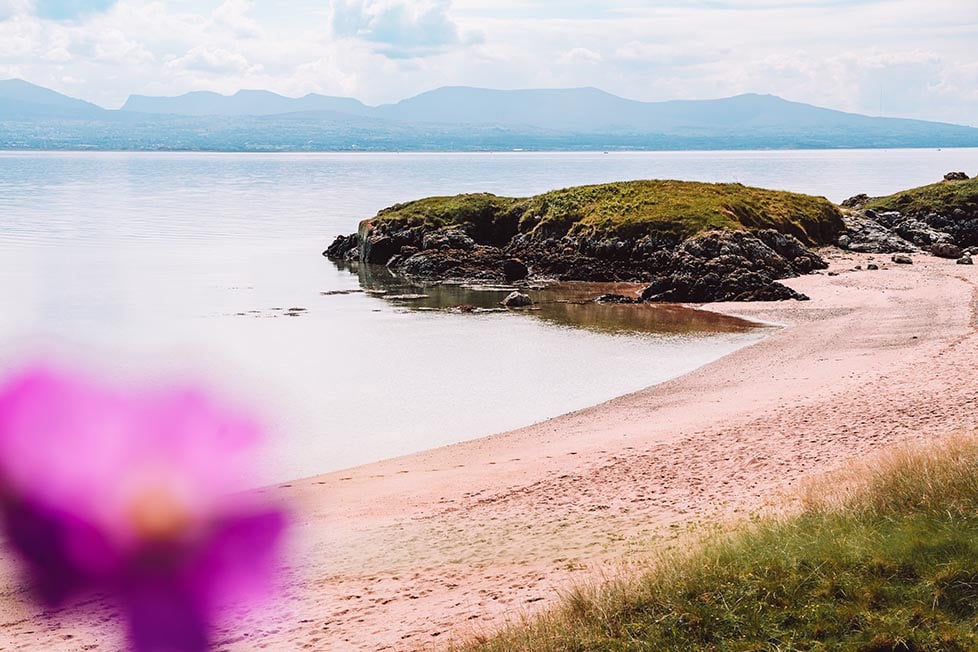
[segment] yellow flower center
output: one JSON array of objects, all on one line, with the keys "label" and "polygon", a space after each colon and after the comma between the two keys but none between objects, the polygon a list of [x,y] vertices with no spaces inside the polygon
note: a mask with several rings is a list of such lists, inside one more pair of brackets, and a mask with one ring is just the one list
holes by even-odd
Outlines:
[{"label": "yellow flower center", "polygon": [[167,541],[177,539],[188,532],[193,520],[190,512],[183,503],[175,496],[173,492],[162,487],[157,487],[140,492],[131,504],[129,515],[131,524],[135,532],[141,539],[153,541]]}]

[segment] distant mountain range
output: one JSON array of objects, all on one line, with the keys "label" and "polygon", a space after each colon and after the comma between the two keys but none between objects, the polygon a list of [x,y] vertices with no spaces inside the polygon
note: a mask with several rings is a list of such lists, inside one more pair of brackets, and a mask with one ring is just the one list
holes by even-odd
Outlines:
[{"label": "distant mountain range", "polygon": [[265,91],[244,90],[229,96],[208,92],[193,92],[177,97],[131,96],[120,110],[110,110],[19,80],[0,81],[0,149],[276,151],[339,151],[628,150],[943,147],[978,147],[978,129],[952,124],[857,115],[789,101],[770,95],[749,94],[714,100],[689,100],[648,103],[624,99],[594,88],[506,91],[459,87],[440,88],[394,104],[371,107],[355,99],[312,94],[293,99]]}]

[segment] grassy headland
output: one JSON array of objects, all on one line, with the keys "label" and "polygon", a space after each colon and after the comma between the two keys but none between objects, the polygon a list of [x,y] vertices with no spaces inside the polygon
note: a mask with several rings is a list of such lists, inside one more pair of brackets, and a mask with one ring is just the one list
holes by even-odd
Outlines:
[{"label": "grassy headland", "polygon": [[517,234],[536,233],[549,237],[578,236],[597,238],[635,238],[658,233],[686,238],[714,229],[742,231],[773,229],[796,236],[807,245],[830,243],[842,226],[839,209],[826,199],[794,193],[747,187],[740,184],[717,184],[681,181],[652,180],[613,183],[562,189],[528,198],[509,198],[486,194],[434,197],[398,205],[381,212],[373,221],[393,227],[463,228],[479,242],[502,244]]},{"label": "grassy headland", "polygon": [[592,590],[579,590],[566,598],[563,607],[498,635],[463,646],[459,650],[510,651],[711,651],[846,650],[869,652],[978,650],[978,440],[962,438],[924,449],[903,449],[842,477],[836,475],[805,493],[800,512],[792,516],[757,520],[717,534],[689,553],[663,553],[648,575]]},{"label": "grassy headland", "polygon": [[961,181],[945,181],[900,192],[889,196],[871,199],[864,207],[878,211],[898,211],[905,215],[923,215],[933,213],[941,215],[951,215],[957,208],[970,215],[978,215],[978,178]]}]

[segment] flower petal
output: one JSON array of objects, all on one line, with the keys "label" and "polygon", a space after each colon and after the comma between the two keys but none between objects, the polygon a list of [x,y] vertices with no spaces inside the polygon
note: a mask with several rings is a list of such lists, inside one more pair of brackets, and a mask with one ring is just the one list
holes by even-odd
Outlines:
[{"label": "flower petal", "polygon": [[204,652],[210,648],[210,615],[194,598],[193,587],[186,584],[179,574],[152,573],[131,577],[122,595],[127,616],[128,633],[131,649],[137,652]]},{"label": "flower petal", "polygon": [[44,602],[50,606],[59,606],[82,590],[99,588],[109,581],[120,564],[120,559],[103,535],[96,528],[69,513],[14,499],[9,499],[3,502],[2,517],[4,529],[8,535],[10,544],[26,562],[34,587]]}]

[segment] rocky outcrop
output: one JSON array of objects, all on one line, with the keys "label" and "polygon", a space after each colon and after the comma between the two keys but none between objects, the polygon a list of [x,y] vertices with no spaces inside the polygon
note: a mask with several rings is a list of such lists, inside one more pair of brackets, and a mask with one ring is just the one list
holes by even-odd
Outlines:
[{"label": "rocky outcrop", "polygon": [[347,236],[338,236],[330,246],[324,251],[323,255],[331,259],[344,260],[350,260],[352,254],[356,253],[357,257],[359,256],[359,238],[358,234],[354,234]]},{"label": "rocky outcrop", "polygon": [[843,201],[841,205],[842,207],[856,209],[862,208],[865,204],[869,202],[871,198],[866,194],[858,194]]},{"label": "rocky outcrop", "polygon": [[847,231],[839,245],[853,250],[880,253],[925,251],[948,259],[959,258],[965,249],[978,246],[978,180],[972,179],[965,172],[949,172],[941,182],[904,191],[885,197],[871,198],[865,195],[857,195],[842,204],[851,210],[844,215]]},{"label": "rocky outcrop", "polygon": [[935,214],[930,214],[920,217],[905,215],[897,211],[878,212],[870,209],[848,211],[843,217],[847,231],[839,238],[838,245],[842,248],[857,252],[882,254],[927,252],[939,257],[957,259],[972,242],[978,242],[978,219],[956,216],[949,219]]},{"label": "rocky outcrop", "polygon": [[[772,229],[753,233],[738,231],[712,231],[685,240],[644,237],[633,241],[622,239],[603,240],[562,238],[543,240],[517,236],[504,248],[480,244],[456,231],[385,233],[364,238],[352,236],[338,238],[326,252],[333,258],[357,258],[364,261],[385,264],[396,273],[424,280],[467,279],[514,282],[524,279],[532,272],[534,276],[561,280],[646,282],[650,284],[641,297],[646,302],[767,301],[808,298],[775,281],[827,268],[825,261],[796,238]],[[412,244],[403,244],[393,253],[397,244],[420,242],[420,248]],[[607,302],[621,301],[616,297],[606,297]],[[385,261],[378,253],[391,256]]]},{"label": "rocky outcrop", "polygon": [[676,251],[662,256],[652,282],[642,295],[645,301],[684,302],[731,301],[765,301],[804,298],[776,281],[827,267],[826,263],[794,238],[774,231],[762,231],[755,234],[740,232],[710,232],[686,241]]},{"label": "rocky outcrop", "polygon": [[833,243],[843,227],[839,209],[825,199],[745,187],[738,184],[701,184],[689,182],[649,181],[570,188],[520,200],[483,194],[432,198],[395,206],[362,223],[357,234],[337,238],[324,253],[331,258],[385,265],[391,272],[423,281],[465,280],[516,283],[529,279],[604,282],[626,281],[649,284],[643,300],[688,302],[770,300],[801,297],[776,281],[827,268],[825,261],[808,246]]},{"label": "rocky outcrop", "polygon": [[505,298],[500,304],[507,308],[519,308],[532,306],[534,302],[530,296],[524,293],[518,291],[514,291]]}]

